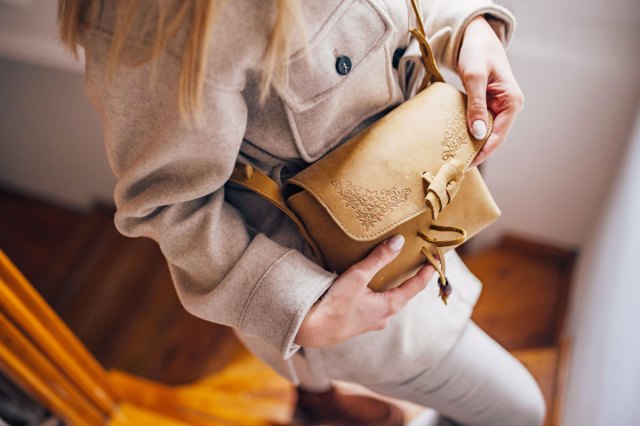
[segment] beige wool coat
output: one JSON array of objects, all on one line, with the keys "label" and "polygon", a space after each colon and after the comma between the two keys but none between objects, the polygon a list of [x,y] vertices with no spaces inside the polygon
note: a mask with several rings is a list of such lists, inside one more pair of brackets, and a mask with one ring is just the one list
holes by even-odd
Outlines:
[{"label": "beige wool coat", "polygon": [[[117,69],[109,84],[104,77],[114,18],[108,3],[103,9],[97,27],[85,33],[81,40],[86,56],[86,91],[101,116],[108,158],[117,179],[115,225],[126,236],[146,236],[156,241],[167,259],[179,299],[187,311],[200,318],[233,327],[250,349],[284,376],[298,383],[291,356],[301,348],[292,342],[306,313],[338,276],[314,263],[308,248],[286,216],[250,191],[225,184],[238,157],[271,175],[278,183],[313,162],[412,95],[423,71],[418,49],[407,31],[416,24],[409,0],[300,0],[310,46],[310,61],[306,61],[299,42],[290,58],[290,86],[275,88],[263,108],[258,105],[260,66],[275,15],[272,0],[231,0],[222,2],[213,30],[204,89],[204,126],[181,122],[176,105],[184,31],[180,32],[159,57],[153,82],[151,64],[135,65],[139,48],[150,41],[141,33],[126,54],[127,63]],[[385,330],[367,333],[331,347],[304,350],[314,371],[336,378],[368,383],[409,378],[418,366],[435,362],[451,348],[475,305],[481,286],[453,251],[448,255],[449,275],[455,289],[446,308],[437,297],[437,285],[433,282],[394,317]],[[508,43],[516,24],[510,12],[488,0],[422,0],[427,34],[441,66],[454,70],[465,26],[476,15],[486,14],[504,45]],[[351,58],[351,71],[344,76],[336,71],[336,58],[343,55]],[[398,48],[408,48],[401,58]]]}]

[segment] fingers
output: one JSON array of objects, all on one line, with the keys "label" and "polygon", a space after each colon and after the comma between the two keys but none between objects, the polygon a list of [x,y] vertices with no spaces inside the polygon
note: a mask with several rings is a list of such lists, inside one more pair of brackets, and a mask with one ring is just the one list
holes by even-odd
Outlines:
[{"label": "fingers", "polygon": [[473,160],[469,167],[474,167],[480,164],[488,158],[505,140],[515,120],[517,114],[522,107],[522,103],[518,101],[513,103],[513,106],[506,109],[495,116],[493,124],[492,133],[483,147]]},{"label": "fingers", "polygon": [[487,108],[487,96],[486,98],[488,78],[486,71],[474,70],[465,70],[462,75],[463,82],[467,93],[467,119],[469,130],[476,139],[485,139],[487,132],[488,115]]},{"label": "fingers", "polygon": [[345,271],[329,289],[326,296],[309,311],[300,328],[298,342],[304,342],[306,346],[317,347],[335,344],[357,335],[371,331],[384,329],[392,316],[402,309],[410,299],[423,290],[435,271],[432,265],[425,264],[413,275],[396,288],[382,292],[375,292],[367,287],[375,274],[398,256],[404,243],[404,236],[395,235],[374,248],[368,256]]},{"label": "fingers", "polygon": [[386,298],[388,305],[388,314],[393,315],[402,309],[406,304],[410,300],[424,289],[435,272],[434,267],[430,264],[426,264],[420,268],[416,274],[406,280],[398,287],[379,293]]},{"label": "fingers", "polygon": [[352,273],[356,272],[360,274],[365,284],[368,284],[376,273],[397,257],[404,243],[404,237],[401,235],[396,235],[381,243],[372,250],[367,257],[353,265],[348,271]]},{"label": "fingers", "polygon": [[490,82],[487,88],[488,98],[488,107],[495,115],[491,134],[481,150],[470,165],[469,167],[473,167],[480,164],[484,161],[505,141],[518,113],[522,110],[524,103],[524,96],[516,81],[510,69],[496,73],[502,77],[499,81]]}]

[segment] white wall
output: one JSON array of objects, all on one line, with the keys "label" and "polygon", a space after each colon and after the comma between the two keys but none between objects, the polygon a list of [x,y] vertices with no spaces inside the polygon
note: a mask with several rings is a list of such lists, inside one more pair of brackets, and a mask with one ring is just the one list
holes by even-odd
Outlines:
[{"label": "white wall", "polygon": [[581,246],[612,175],[616,160],[629,136],[640,94],[640,2],[633,0],[584,1],[576,0],[550,1],[501,0],[516,15],[518,26],[509,54],[514,72],[526,98],[524,109],[518,118],[508,140],[487,163],[486,180],[503,212],[501,220],[484,235],[485,239],[510,231],[566,247]]},{"label": "white wall", "polygon": [[0,0],[0,55],[13,60],[78,72],[83,72],[83,65],[71,57],[61,46],[57,38],[56,16],[57,10],[57,0]]},{"label": "white wall", "polygon": [[572,357],[563,425],[618,426],[638,425],[640,421],[640,217],[640,110],[637,115],[635,132],[623,155],[618,159],[620,166],[615,184],[608,188],[608,195],[601,200],[599,220],[594,224],[584,245],[572,291],[567,334],[573,338]]},{"label": "white wall", "polygon": [[71,57],[58,43],[55,24],[56,1],[2,0],[0,4],[0,113],[0,185],[32,194],[74,207],[86,208],[95,200],[111,202],[115,180],[108,166],[98,116],[84,95],[83,86],[82,65]]},{"label": "white wall", "polygon": [[82,87],[83,78],[81,74],[0,59],[0,158],[0,185],[13,188],[74,207],[86,208],[96,199],[111,203],[115,180],[108,166],[99,119],[95,111],[84,95]]}]

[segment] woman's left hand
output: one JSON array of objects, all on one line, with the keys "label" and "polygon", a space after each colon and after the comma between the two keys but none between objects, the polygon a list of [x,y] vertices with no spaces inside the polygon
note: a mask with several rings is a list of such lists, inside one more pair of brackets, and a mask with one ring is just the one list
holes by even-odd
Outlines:
[{"label": "woman's left hand", "polygon": [[484,17],[478,16],[468,23],[464,34],[458,60],[457,71],[465,87],[468,97],[468,105],[467,118],[469,130],[477,139],[483,139],[486,135],[488,118],[487,107],[494,115],[493,132],[470,166],[476,166],[483,162],[504,142],[517,114],[521,111],[524,103],[524,97],[514,77],[502,43]]}]

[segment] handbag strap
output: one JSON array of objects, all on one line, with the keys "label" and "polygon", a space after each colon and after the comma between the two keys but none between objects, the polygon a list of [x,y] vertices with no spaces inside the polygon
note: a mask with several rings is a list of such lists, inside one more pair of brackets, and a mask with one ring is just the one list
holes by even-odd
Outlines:
[{"label": "handbag strap", "polygon": [[428,245],[421,248],[421,252],[426,258],[429,263],[433,265],[439,275],[438,281],[439,289],[439,296],[443,301],[446,306],[448,298],[452,292],[452,288],[445,274],[446,267],[445,264],[445,257],[440,247],[438,246],[433,246],[438,257],[436,258],[430,251]]},{"label": "handbag strap", "polygon": [[418,91],[420,91],[427,87],[431,82],[443,82],[445,81],[436,62],[435,56],[431,47],[427,39],[426,33],[424,25],[424,21],[420,7],[419,0],[411,0],[412,7],[417,20],[417,28],[412,28],[408,31],[415,37],[419,44],[423,63],[427,72]]},{"label": "handbag strap", "polygon": [[[418,236],[430,244],[430,246],[423,246],[421,252],[425,257],[427,261],[433,265],[439,276],[438,284],[440,291],[439,295],[446,306],[447,300],[452,291],[452,288],[446,276],[446,269],[445,258],[443,253],[441,247],[460,245],[466,241],[467,233],[463,228],[452,226],[446,226],[431,224],[428,230],[435,231],[453,233],[459,234],[459,237],[447,240],[432,238],[423,231],[418,232]],[[430,247],[434,247],[437,258],[431,252]]]},{"label": "handbag strap", "polygon": [[233,182],[254,192],[265,199],[270,202],[287,215],[294,223],[301,235],[310,246],[317,261],[323,266],[326,266],[320,250],[317,245],[308,233],[306,229],[300,220],[292,210],[287,205],[282,195],[281,190],[277,183],[267,175],[261,171],[249,165],[237,162],[228,181]]}]

